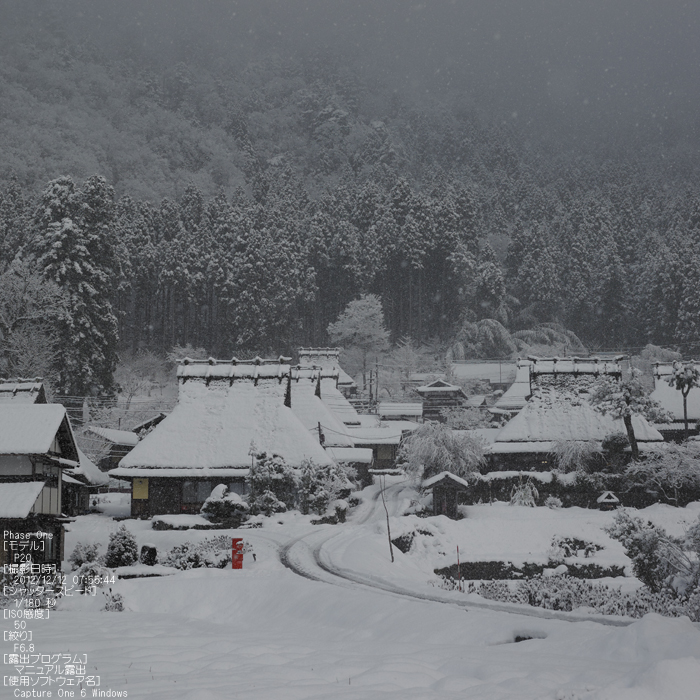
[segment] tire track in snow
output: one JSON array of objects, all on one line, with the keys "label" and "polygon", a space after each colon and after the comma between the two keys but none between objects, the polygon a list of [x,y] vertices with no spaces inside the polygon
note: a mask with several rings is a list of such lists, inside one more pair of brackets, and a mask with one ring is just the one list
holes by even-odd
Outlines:
[{"label": "tire track in snow", "polygon": [[[339,532],[332,531],[327,533],[320,542],[311,545],[305,540],[320,534],[316,532],[303,535],[282,546],[279,551],[280,560],[283,565],[295,573],[308,579],[345,587],[352,586],[360,586],[390,594],[430,602],[453,605],[467,611],[471,609],[488,610],[542,619],[550,619],[571,622],[594,622],[605,626],[624,627],[633,624],[636,620],[632,619],[606,618],[601,615],[574,615],[570,613],[496,602],[462,601],[403,588],[380,578],[341,567],[333,563],[330,553],[323,551],[335,539],[348,534],[348,531]],[[372,508],[353,522],[357,525],[364,525],[372,519],[385,518],[385,513],[379,505],[382,490],[378,489],[372,497]],[[384,492],[388,508],[391,503],[390,515],[397,515],[396,498],[387,498],[387,496],[397,496],[405,487],[405,481],[385,487]],[[313,559],[304,566],[299,561],[303,556],[298,554],[294,557],[294,548],[305,548]],[[325,577],[309,571],[309,563],[324,572]]]}]

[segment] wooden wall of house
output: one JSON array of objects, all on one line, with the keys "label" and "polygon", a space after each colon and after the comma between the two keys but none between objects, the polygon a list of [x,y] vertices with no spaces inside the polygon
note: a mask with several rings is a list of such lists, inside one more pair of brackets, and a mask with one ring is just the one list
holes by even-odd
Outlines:
[{"label": "wooden wall of house", "polygon": [[423,419],[427,420],[445,422],[440,412],[444,409],[455,408],[461,408],[466,406],[466,400],[457,391],[453,392],[441,392],[432,394],[426,393],[423,397]]},{"label": "wooden wall of house", "polygon": [[213,488],[222,483],[241,495],[247,492],[244,480],[227,477],[223,478],[185,479],[181,478],[151,477],[142,479],[132,479],[132,489],[131,512],[132,517],[147,518],[155,515],[176,514],[198,514],[204,502]]}]

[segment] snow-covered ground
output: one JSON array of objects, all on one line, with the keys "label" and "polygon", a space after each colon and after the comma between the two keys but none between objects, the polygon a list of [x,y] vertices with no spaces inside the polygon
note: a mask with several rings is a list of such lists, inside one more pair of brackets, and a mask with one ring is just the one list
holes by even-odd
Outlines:
[{"label": "snow-covered ground", "polygon": [[[309,517],[289,513],[268,520],[263,528],[226,532],[244,537],[255,548],[256,560],[246,555],[243,570],[194,570],[156,578],[121,580],[113,588],[123,595],[125,612],[99,612],[100,600],[81,597],[66,598],[49,621],[34,623],[36,645],[45,653],[69,650],[88,654],[92,671],[102,677],[102,690],[127,691],[129,697],[201,699],[420,698],[607,700],[696,699],[700,685],[700,630],[686,619],[667,619],[654,615],[622,626],[544,618],[534,609],[531,616],[469,606],[468,595],[438,590],[427,583],[437,560],[452,563],[451,549],[458,544],[467,559],[507,558],[513,561],[536,561],[546,556],[553,535],[570,535],[602,544],[601,561],[625,562],[624,554],[599,530],[612,516],[595,511],[512,508],[504,505],[474,506],[460,523],[441,518],[398,517],[412,495],[402,484],[388,488],[392,537],[416,527],[433,530],[404,555],[395,550],[396,562],[390,563],[383,505],[371,487],[347,526],[311,526]],[[155,544],[161,554],[182,541],[203,539],[223,531],[153,531],[148,521],[124,521],[140,543]],[[119,524],[102,514],[78,518],[67,535],[66,548],[69,553],[77,541],[105,543]],[[698,508],[678,509],[655,506],[643,514],[675,534],[697,518]],[[339,570],[356,574],[366,583],[384,585],[385,591],[336,576]],[[392,593],[397,587],[419,595],[433,593],[445,603]],[[309,576],[305,579],[284,566],[281,559]],[[532,638],[515,643],[516,636]]]}]

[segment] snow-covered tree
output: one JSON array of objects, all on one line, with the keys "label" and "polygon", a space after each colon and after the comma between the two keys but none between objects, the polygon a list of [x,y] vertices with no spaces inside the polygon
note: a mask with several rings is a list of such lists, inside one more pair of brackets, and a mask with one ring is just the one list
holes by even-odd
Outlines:
[{"label": "snow-covered tree", "polygon": [[484,445],[480,439],[469,436],[459,436],[445,424],[425,423],[409,436],[402,445],[398,461],[404,464],[407,474],[416,480],[428,478],[444,471],[448,471],[461,477],[465,477],[476,472],[485,464]]},{"label": "snow-covered tree", "polygon": [[116,364],[117,322],[110,300],[114,260],[109,227],[113,190],[100,178],[90,178],[79,192],[71,179],[64,177],[50,183],[42,195],[34,217],[34,236],[27,249],[38,268],[42,270],[44,278],[58,285],[67,297],[67,313],[58,324],[59,341],[56,362],[57,380],[59,393],[70,395],[85,395],[112,391],[113,373]]},{"label": "snow-covered tree", "polygon": [[331,504],[352,488],[348,476],[341,466],[335,463],[321,466],[315,464],[310,460],[306,460],[302,466],[299,482],[299,490],[300,510],[305,514],[312,511],[322,516]]},{"label": "snow-covered tree", "polygon": [[105,567],[116,568],[122,566],[130,566],[138,561],[138,549],[136,541],[132,533],[122,524],[118,529],[110,535],[109,542],[104,560]]},{"label": "snow-covered tree", "polygon": [[388,348],[389,340],[389,334],[384,324],[384,316],[380,298],[372,294],[364,294],[359,299],[351,301],[335,322],[329,325],[327,331],[332,342],[346,348],[356,348],[362,353],[363,371],[366,375],[368,357],[372,354],[376,355]]},{"label": "snow-covered tree", "polygon": [[641,416],[652,422],[668,422],[668,415],[657,402],[650,398],[640,380],[638,370],[633,370],[630,378],[626,380],[618,380],[608,376],[601,378],[593,387],[589,396],[589,401],[597,410],[614,418],[623,420],[630,444],[634,461],[640,457],[637,442],[632,423],[632,416],[637,415]]},{"label": "snow-covered tree", "polygon": [[[265,512],[280,512],[294,507],[297,482],[296,474],[293,468],[286,464],[285,460],[279,455],[268,455],[264,452],[255,455],[246,481],[249,487],[249,493],[248,500],[252,513]],[[275,503],[271,500],[271,495],[275,497]]]},{"label": "snow-covered tree", "polygon": [[680,391],[683,399],[684,421],[685,438],[687,441],[689,434],[687,408],[687,398],[691,389],[700,387],[700,371],[696,365],[692,362],[684,363],[677,361],[673,363],[673,371],[668,380],[669,385]]},{"label": "snow-covered tree", "polygon": [[0,372],[7,375],[28,377],[41,376],[49,380],[53,379],[52,371],[57,349],[58,337],[55,328],[66,312],[66,300],[60,288],[54,283],[43,279],[40,271],[16,258],[11,266],[0,274]]}]

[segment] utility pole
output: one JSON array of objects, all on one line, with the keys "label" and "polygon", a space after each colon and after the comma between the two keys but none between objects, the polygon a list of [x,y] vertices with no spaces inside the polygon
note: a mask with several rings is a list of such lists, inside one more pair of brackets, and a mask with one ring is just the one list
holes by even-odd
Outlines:
[{"label": "utility pole", "polygon": [[385,510],[387,523],[387,529],[391,559],[391,562],[394,563],[393,545],[392,544],[390,530],[390,522],[389,517],[388,510],[384,496],[385,480],[386,477],[384,475],[382,483],[380,476],[380,484],[381,492],[380,490],[383,505]]}]

